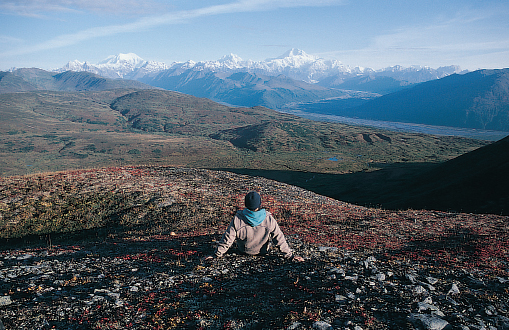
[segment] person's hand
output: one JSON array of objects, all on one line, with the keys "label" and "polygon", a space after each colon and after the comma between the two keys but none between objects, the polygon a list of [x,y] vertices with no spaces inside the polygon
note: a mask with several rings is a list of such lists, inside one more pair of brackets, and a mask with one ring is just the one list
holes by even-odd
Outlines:
[{"label": "person's hand", "polygon": [[208,256],[207,256],[202,260],[205,261],[210,261],[214,259],[214,256],[210,255]]},{"label": "person's hand", "polygon": [[302,257],[294,255],[292,259],[294,261],[299,262],[303,262],[304,260]]}]

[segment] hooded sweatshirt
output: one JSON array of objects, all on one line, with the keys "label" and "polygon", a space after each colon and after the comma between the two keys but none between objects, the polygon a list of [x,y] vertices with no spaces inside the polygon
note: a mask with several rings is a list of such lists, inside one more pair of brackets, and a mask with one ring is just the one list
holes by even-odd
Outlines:
[{"label": "hooded sweatshirt", "polygon": [[[266,254],[272,245],[276,245],[285,256],[287,258],[292,257],[292,252],[288,245],[284,236],[275,219],[270,212],[263,210],[255,212],[252,211],[246,212],[243,210],[237,212],[235,216],[227,228],[217,248],[215,255],[219,257],[224,255],[236,240],[238,248],[241,252],[251,255]],[[265,212],[265,216],[259,224],[254,226],[260,219],[259,216]]]},{"label": "hooded sweatshirt", "polygon": [[262,223],[266,216],[266,212],[264,208],[258,211],[254,211],[250,210],[246,207],[242,212],[242,213],[245,217],[246,221],[250,226],[255,227]]}]

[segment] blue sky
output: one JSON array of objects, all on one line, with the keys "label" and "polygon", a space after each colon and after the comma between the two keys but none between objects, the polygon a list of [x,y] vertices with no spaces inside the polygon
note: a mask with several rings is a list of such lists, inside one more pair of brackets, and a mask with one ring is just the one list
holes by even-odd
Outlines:
[{"label": "blue sky", "polygon": [[256,61],[279,56],[291,48],[299,48],[310,54],[329,59],[336,59],[349,66],[360,66],[378,69],[394,65],[426,65],[435,68],[448,65],[460,65],[463,69],[494,68],[509,67],[509,1],[504,0],[288,0],[6,0],[0,0],[0,70],[7,70],[13,67],[35,67],[50,69],[61,67],[72,59],[97,63],[110,55],[133,52],[145,59],[164,62],[215,60],[230,53]]}]

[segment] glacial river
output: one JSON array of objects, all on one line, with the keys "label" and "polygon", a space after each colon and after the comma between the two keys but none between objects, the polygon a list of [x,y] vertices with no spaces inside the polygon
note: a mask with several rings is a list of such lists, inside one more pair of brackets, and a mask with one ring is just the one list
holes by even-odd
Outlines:
[{"label": "glacial river", "polygon": [[295,115],[303,118],[310,119],[315,121],[334,122],[360,126],[366,126],[396,131],[429,134],[447,136],[457,136],[492,141],[497,141],[509,135],[509,132],[484,130],[477,129],[461,128],[441,126],[437,126],[409,123],[382,121],[378,121],[362,119],[330,115],[319,114],[301,111],[299,110],[285,110],[280,112],[282,112]]}]

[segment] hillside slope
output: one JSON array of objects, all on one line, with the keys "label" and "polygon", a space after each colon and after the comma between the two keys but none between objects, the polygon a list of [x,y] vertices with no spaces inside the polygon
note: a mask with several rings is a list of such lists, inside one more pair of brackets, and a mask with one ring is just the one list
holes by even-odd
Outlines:
[{"label": "hillside slope", "polygon": [[20,77],[9,72],[0,72],[0,93],[8,93],[23,92],[37,90],[37,86],[31,83]]},{"label": "hillside slope", "polygon": [[421,174],[405,186],[399,188],[408,192],[407,197],[398,202],[388,202],[384,205],[391,207],[399,205],[410,205],[414,208],[434,209],[481,213],[488,212],[509,215],[509,163],[509,136],[492,144],[467,153],[438,166],[432,170]]},{"label": "hillside slope", "polygon": [[[376,205],[385,209],[421,209],[478,213],[487,213],[509,215],[509,140],[509,136],[499,141],[464,154],[443,163],[410,163],[388,164],[373,172],[361,172],[337,175],[332,175],[321,173],[314,173],[304,176],[300,180],[296,177],[275,172],[264,174],[268,177],[292,183],[310,190],[316,191],[339,200],[346,201],[360,205],[371,206]],[[239,171],[239,173],[257,175],[256,171]]]},{"label": "hillside slope", "polygon": [[166,70],[154,77],[147,77],[139,80],[153,86],[176,91],[200,97],[204,97],[234,105],[251,107],[256,106],[263,106],[274,109],[279,108],[286,104],[294,102],[308,102],[333,97],[345,96],[345,92],[339,90],[331,89],[289,78],[283,75],[273,76],[244,72],[232,73],[222,73],[207,71],[198,71],[189,69],[185,71]]},{"label": "hillside slope", "polygon": [[159,90],[144,90],[127,94],[114,100],[111,104],[111,109],[125,116],[129,125],[134,128],[149,132],[162,132],[176,134],[201,135],[208,135],[223,129],[234,128],[247,125],[256,124],[268,121],[297,120],[296,116],[286,115],[263,107],[249,108],[233,108],[217,103],[205,98],[200,98],[176,92]]},{"label": "hillside slope", "polygon": [[[333,200],[296,187],[261,178],[236,175],[228,172],[161,166],[139,166],[50,173],[21,177],[0,178],[0,223],[1,293],[0,324],[7,329],[201,329],[331,329],[400,330],[481,328],[480,324],[489,324],[498,329],[507,329],[509,288],[509,236],[508,217],[427,211],[386,211],[379,208],[365,208]],[[221,258],[204,263],[204,257],[212,253],[236,211],[242,209],[244,195],[251,190],[260,191],[264,208],[273,214],[293,251],[306,259],[299,263],[284,259],[278,249],[272,249],[266,256],[247,256],[231,250]]]},{"label": "hillside slope", "polygon": [[152,89],[153,87],[137,81],[129,80],[116,80],[104,78],[95,74],[87,72],[76,72],[68,71],[61,73],[48,72],[44,70],[32,68],[33,69],[18,69],[12,72],[0,72],[0,93],[4,93],[21,92],[39,90],[64,91],[96,91],[112,89]]},{"label": "hillside slope", "polygon": [[334,184],[333,174],[362,173],[374,173],[378,169],[400,164],[409,165],[416,163],[436,164],[488,144],[484,141],[450,137],[442,137],[419,134],[401,133],[339,124],[315,122],[261,107],[247,108],[232,108],[205,99],[163,90],[133,90],[115,89],[95,92],[55,92],[43,91],[20,93],[0,94],[0,175],[15,175],[69,169],[142,164],[167,164],[192,167],[259,170],[266,176],[268,171],[285,171],[276,179],[280,180],[289,174],[296,177],[291,183],[306,181],[308,189],[337,198],[342,197],[336,192],[345,188],[365,191],[375,183],[371,181],[353,186]]},{"label": "hillside slope", "polygon": [[336,109],[331,107],[327,109],[330,114],[376,120],[418,123],[432,125],[470,128],[509,131],[509,68],[499,70],[481,70],[461,75],[456,74],[440,79],[422,83],[403,90],[374,99],[359,106],[347,109]]}]

